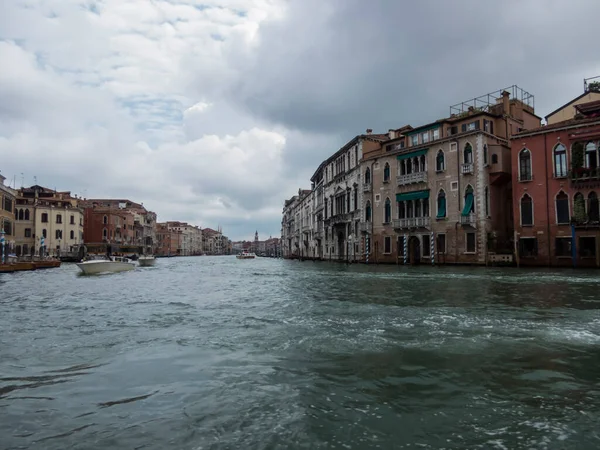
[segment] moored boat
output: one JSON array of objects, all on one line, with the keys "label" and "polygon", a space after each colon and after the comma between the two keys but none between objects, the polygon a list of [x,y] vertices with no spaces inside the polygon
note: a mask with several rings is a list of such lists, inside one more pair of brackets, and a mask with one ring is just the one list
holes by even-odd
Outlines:
[{"label": "moored boat", "polygon": [[254,253],[245,251],[237,255],[236,256],[237,259],[253,259],[257,256]]},{"label": "moored boat", "polygon": [[150,255],[143,255],[138,258],[138,263],[140,267],[150,267],[155,265],[156,259],[154,256]]},{"label": "moored boat", "polygon": [[127,258],[118,256],[111,256],[100,259],[94,259],[82,262],[77,264],[78,268],[86,275],[92,275],[104,273],[115,273],[133,270],[136,265]]},{"label": "moored boat", "polygon": [[55,268],[60,267],[61,263],[61,261],[57,259],[53,258],[43,258],[39,259],[35,259],[31,262],[36,270],[38,269],[42,269]]}]

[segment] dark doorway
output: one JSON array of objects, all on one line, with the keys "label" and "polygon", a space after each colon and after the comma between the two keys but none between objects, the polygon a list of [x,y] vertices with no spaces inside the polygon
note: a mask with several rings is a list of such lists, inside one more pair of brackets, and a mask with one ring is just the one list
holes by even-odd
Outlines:
[{"label": "dark doorway", "polygon": [[341,261],[342,260],[344,259],[345,249],[344,235],[341,231],[338,235],[338,257]]},{"label": "dark doorway", "polygon": [[419,264],[421,259],[421,247],[419,237],[413,236],[409,238],[408,248],[409,246],[409,260],[410,264]]}]

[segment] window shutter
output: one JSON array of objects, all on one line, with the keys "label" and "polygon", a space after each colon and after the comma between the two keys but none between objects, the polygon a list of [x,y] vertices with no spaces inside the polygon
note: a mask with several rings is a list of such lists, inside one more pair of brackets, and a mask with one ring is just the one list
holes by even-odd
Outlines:
[{"label": "window shutter", "polygon": [[466,132],[467,130],[467,124],[462,124],[461,126],[461,130],[462,132]]}]

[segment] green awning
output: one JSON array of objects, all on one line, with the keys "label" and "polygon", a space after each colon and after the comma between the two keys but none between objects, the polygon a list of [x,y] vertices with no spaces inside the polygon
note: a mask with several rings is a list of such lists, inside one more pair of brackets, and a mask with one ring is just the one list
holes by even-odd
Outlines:
[{"label": "green awning", "polygon": [[423,190],[419,191],[415,191],[406,193],[400,193],[396,194],[396,200],[397,202],[413,200],[420,199],[425,199],[429,198],[429,190]]},{"label": "green awning", "polygon": [[474,194],[470,192],[466,194],[465,199],[465,204],[464,208],[462,212],[462,216],[467,216],[472,212],[474,199],[473,195]]},{"label": "green awning", "polygon": [[446,215],[446,198],[444,197],[438,197],[438,212],[436,217],[439,218],[444,218]]},{"label": "green awning", "polygon": [[401,160],[419,156],[424,155],[428,152],[429,148],[425,148],[425,149],[418,150],[416,151],[403,154],[397,156],[397,160]]}]

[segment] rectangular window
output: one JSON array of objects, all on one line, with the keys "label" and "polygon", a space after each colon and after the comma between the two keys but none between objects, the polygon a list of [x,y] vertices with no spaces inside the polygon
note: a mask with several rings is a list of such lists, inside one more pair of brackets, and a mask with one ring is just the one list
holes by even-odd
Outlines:
[{"label": "rectangular window", "polygon": [[31,232],[31,228],[26,228],[24,231],[24,237],[27,238],[31,238],[32,233]]},{"label": "rectangular window", "polygon": [[70,218],[70,224],[74,225],[75,223],[75,219],[74,215],[71,215]]},{"label": "rectangular window", "polygon": [[429,141],[429,132],[427,131],[422,133],[421,134],[421,142],[424,143],[428,143]]},{"label": "rectangular window", "polygon": [[441,254],[445,254],[446,252],[446,235],[444,234],[438,234],[436,237],[436,247],[437,253]]},{"label": "rectangular window", "polygon": [[[3,223],[3,229],[6,235],[10,236],[11,234],[12,236],[12,223],[9,221],[5,219],[5,220]],[[0,250],[1,252],[1,248]]]},{"label": "rectangular window", "polygon": [[592,258],[596,256],[596,237],[580,237],[579,242],[579,249],[580,257],[585,258]]},{"label": "rectangular window", "polygon": [[432,131],[432,140],[436,140],[440,139],[440,130],[441,129],[437,128]]},{"label": "rectangular window", "polygon": [[455,142],[451,142],[450,145],[450,152],[456,152],[457,150],[457,143]]},{"label": "rectangular window", "polygon": [[452,181],[451,184],[451,191],[457,191],[458,189],[458,181]]},{"label": "rectangular window", "polygon": [[62,217],[60,214],[56,216],[56,222],[57,224],[61,224],[62,222]]},{"label": "rectangular window", "polygon": [[6,211],[11,212],[13,211],[13,203],[11,199],[5,196],[4,199],[4,206],[3,206]]},{"label": "rectangular window", "polygon": [[412,135],[411,138],[411,146],[417,146],[418,144],[418,135]]},{"label": "rectangular window", "polygon": [[572,253],[572,240],[569,236],[568,238],[555,238],[555,253],[557,257],[571,257]]},{"label": "rectangular window", "polygon": [[384,239],[384,253],[387,254],[391,253],[391,236],[386,236]]},{"label": "rectangular window", "polygon": [[48,221],[48,214],[46,213],[42,213],[41,216],[41,222],[43,223],[47,223]]},{"label": "rectangular window", "polygon": [[430,241],[430,235],[422,235],[422,240],[423,246],[422,244],[423,252],[423,257],[430,257],[431,252]]},{"label": "rectangular window", "polygon": [[520,238],[519,243],[519,256],[525,258],[532,257],[536,257],[538,254],[538,249],[537,238]]},{"label": "rectangular window", "polygon": [[466,233],[466,252],[469,253],[475,253],[476,251],[476,242],[475,237],[476,239],[475,233]]}]

